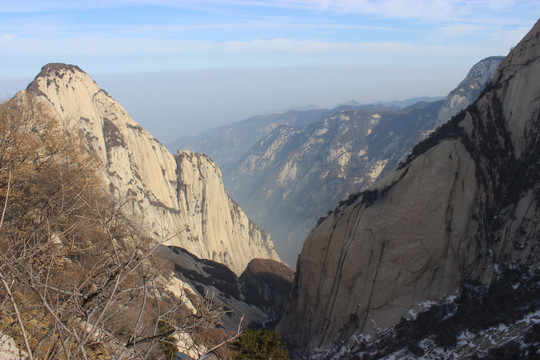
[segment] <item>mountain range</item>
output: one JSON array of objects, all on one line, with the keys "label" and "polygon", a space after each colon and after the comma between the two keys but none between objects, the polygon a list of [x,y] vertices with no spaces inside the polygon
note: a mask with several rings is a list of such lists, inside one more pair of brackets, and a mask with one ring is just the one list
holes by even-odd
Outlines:
[{"label": "mountain range", "polygon": [[184,146],[210,155],[223,170],[225,184],[229,192],[254,221],[271,234],[278,251],[287,263],[294,266],[304,240],[316,223],[317,219],[325,217],[329,209],[352,194],[368,186],[397,166],[406,156],[414,146],[452,114],[456,114],[475,99],[502,61],[503,57],[491,57],[482,60],[473,66],[463,81],[444,100],[428,101],[418,98],[400,102],[378,103],[370,105],[346,104],[330,110],[291,111],[286,113],[257,116],[202,135],[196,141]]},{"label": "mountain range", "polygon": [[540,282],[538,249],[540,236],[540,137],[540,21],[505,59],[476,101],[415,146],[405,161],[367,189],[352,196],[340,205],[311,232],[304,245],[298,261],[295,281],[284,316],[278,327],[294,348],[307,350],[315,358],[351,359],[392,358],[440,357],[497,358],[537,358]]},{"label": "mountain range", "polygon": [[[257,116],[203,135],[193,143],[199,151],[206,147],[209,155],[185,150],[174,155],[130,117],[126,110],[76,65],[48,63],[25,90],[0,107],[0,192],[3,208],[0,230],[0,354],[15,358],[157,358],[176,355],[178,348],[197,358],[240,336],[242,326],[274,328],[281,333],[295,359],[537,358],[540,341],[540,161],[540,20],[506,58],[494,57],[481,60],[445,99],[401,104],[344,105],[330,110],[307,110]],[[279,238],[279,249],[287,254],[286,262],[293,263],[306,235],[294,272],[280,260],[269,234],[259,228],[259,222]],[[210,156],[223,163],[224,176]]]},{"label": "mountain range", "polygon": [[[229,331],[238,331],[241,321],[258,326],[280,320],[294,272],[280,261],[269,235],[258,227],[226,193],[219,168],[205,155],[183,151],[174,155],[130,117],[126,110],[76,65],[53,63],[46,65],[29,85],[0,107],[0,122],[3,138],[0,149],[0,183],[4,210],[1,223],[0,244],[2,248],[1,277],[7,293],[2,290],[0,357],[19,358],[14,354],[24,350],[31,357],[56,358],[55,343],[69,338],[78,344],[74,349],[64,346],[62,352],[67,357],[93,357],[93,353],[110,354],[104,357],[149,355],[164,340],[193,356],[200,355],[226,338]],[[34,309],[45,310],[39,326],[28,320]],[[19,327],[4,326],[12,320],[12,308],[19,315]],[[44,264],[49,262],[62,263],[43,273]],[[11,198],[19,194],[28,197],[29,204]],[[164,333],[161,328],[166,322],[171,329]],[[14,156],[23,160],[5,161]],[[31,240],[23,240],[29,230]],[[9,298],[13,307],[5,307]],[[82,186],[75,193],[72,186]],[[29,251],[30,245],[40,250]],[[10,294],[17,291],[17,299]]]}]

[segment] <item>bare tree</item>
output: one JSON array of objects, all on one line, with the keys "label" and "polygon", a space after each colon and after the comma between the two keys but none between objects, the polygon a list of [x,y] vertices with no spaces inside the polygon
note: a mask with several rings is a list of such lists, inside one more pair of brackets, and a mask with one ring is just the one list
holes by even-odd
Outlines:
[{"label": "bare tree", "polygon": [[150,238],[127,214],[121,200],[111,198],[97,175],[100,165],[96,158],[90,154],[81,138],[64,128],[39,104],[30,99],[23,103],[10,102],[0,105],[0,200],[2,214],[0,221],[0,331],[12,336],[25,351],[28,359],[77,359],[106,358],[131,359],[168,358],[176,349],[175,344],[181,334],[191,334],[205,328],[215,327],[224,311],[209,299],[192,299],[195,311],[188,309],[186,296],[177,297],[167,290],[167,283],[173,273],[154,253],[159,244],[169,239]]}]

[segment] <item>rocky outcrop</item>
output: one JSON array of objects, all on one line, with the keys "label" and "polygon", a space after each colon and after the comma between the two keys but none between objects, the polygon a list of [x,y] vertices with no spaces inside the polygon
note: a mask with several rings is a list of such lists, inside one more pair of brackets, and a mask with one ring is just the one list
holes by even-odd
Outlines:
[{"label": "rocky outcrop", "polygon": [[489,284],[502,266],[524,266],[529,269],[537,269],[540,262],[538,254],[540,235],[540,137],[540,22],[534,27],[506,58],[476,102],[415,147],[408,159],[395,170],[366,190],[351,197],[334,210],[307,238],[298,261],[296,278],[287,308],[279,327],[293,346],[311,349],[332,343],[340,344],[354,335],[364,335],[373,340],[388,328],[414,312],[419,312],[431,301],[439,301],[452,294],[458,294],[464,277]]},{"label": "rocky outcrop", "polygon": [[15,360],[23,358],[27,356],[25,352],[19,349],[15,340],[10,336],[0,332],[0,358],[6,360]]},{"label": "rocky outcrop", "polygon": [[446,97],[443,105],[439,112],[436,124],[436,126],[441,126],[449,120],[460,111],[464,109],[476,100],[479,95],[500,65],[504,58],[501,56],[493,56],[484,59],[475,64],[470,70],[464,80],[453,90]]},{"label": "rocky outcrop", "polygon": [[268,258],[279,260],[269,235],[258,228],[226,193],[220,171],[207,156],[180,151],[175,157],[162,145],[128,115],[125,109],[103,90],[84,72],[76,66],[63,64],[47,64],[27,89],[16,94],[19,100],[33,94],[60,119],[64,125],[85,139],[90,150],[96,154],[103,164],[103,180],[111,192],[123,206],[124,211],[140,223],[140,227],[152,237],[167,244],[182,247],[202,258],[214,260],[227,265],[239,275],[252,258]]},{"label": "rocky outcrop", "polygon": [[271,317],[273,322],[267,321],[266,325],[275,325],[282,315],[292,284],[294,277],[294,271],[283,263],[268,259],[254,259],[248,265],[246,269],[239,278],[240,286],[243,296],[248,303],[253,304],[263,309]]},{"label": "rocky outcrop", "polygon": [[212,299],[213,305],[221,305],[225,313],[221,320],[225,331],[236,331],[240,323],[244,326],[251,326],[268,328],[275,326],[281,315],[294,277],[294,271],[282,263],[268,259],[253,259],[239,277],[224,265],[211,260],[200,259],[184,249],[172,246],[167,247],[163,246],[157,250],[161,257],[170,261],[174,264],[174,270],[180,281],[190,286],[193,293]]},{"label": "rocky outcrop", "polygon": [[321,348],[309,355],[309,359],[326,360],[361,360],[400,359],[404,360],[427,359],[532,359],[538,356],[540,323],[540,270],[532,271],[526,267],[515,266],[499,269],[495,280],[488,285],[466,278],[462,282],[460,295],[449,297],[443,301],[426,303],[427,309],[419,313],[410,310],[408,319],[403,319],[375,339],[371,339],[361,336],[353,336],[344,344],[333,344]]}]

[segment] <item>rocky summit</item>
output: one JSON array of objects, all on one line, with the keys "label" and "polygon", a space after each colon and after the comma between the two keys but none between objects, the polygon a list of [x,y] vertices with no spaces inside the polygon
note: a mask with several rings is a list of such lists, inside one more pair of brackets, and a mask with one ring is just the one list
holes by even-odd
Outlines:
[{"label": "rocky summit", "polygon": [[220,170],[207,156],[188,152],[178,152],[175,157],[157,140],[132,119],[124,108],[77,66],[56,63],[46,65],[27,88],[15,96],[20,100],[33,96],[67,127],[84,138],[90,151],[94,152],[104,165],[102,176],[105,183],[126,212],[135,217],[141,228],[148,232],[151,237],[166,244],[184,248],[200,258],[213,260],[228,266],[239,276],[253,258],[279,259],[269,235],[252,222],[240,208],[228,195],[224,187]]},{"label": "rocky summit", "polygon": [[[540,21],[507,56],[485,89],[474,103],[435,131],[430,137],[415,146],[408,158],[393,171],[365,191],[352,195],[332,212],[307,238],[298,261],[296,277],[285,313],[278,328],[285,334],[291,346],[311,351],[326,346],[344,346],[353,339],[362,339],[364,347],[382,337],[392,327],[412,319],[435,303],[441,304],[455,296],[462,297],[473,286],[489,286],[500,283],[509,271],[521,271],[528,276],[537,273],[540,260],[538,254],[540,234],[540,137]],[[452,313],[446,312],[444,317],[417,317],[427,326],[440,323]],[[508,295],[528,287],[513,278]],[[494,294],[490,300],[469,313],[471,318],[489,303],[498,303]],[[426,350],[415,348],[417,337],[408,350],[421,354]],[[537,296],[523,295],[525,301],[533,301]],[[361,358],[362,349],[350,358]],[[525,308],[534,312],[538,305]],[[441,340],[452,338],[442,333]],[[453,342],[440,341],[445,347]],[[498,310],[489,315],[496,319]],[[516,302],[510,301],[512,307],[518,308]],[[490,287],[485,296],[492,294]]]}]

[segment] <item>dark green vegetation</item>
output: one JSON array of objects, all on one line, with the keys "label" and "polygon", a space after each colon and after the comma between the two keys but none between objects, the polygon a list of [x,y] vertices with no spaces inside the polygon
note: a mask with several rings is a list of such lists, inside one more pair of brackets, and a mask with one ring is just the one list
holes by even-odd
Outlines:
[{"label": "dark green vegetation", "polygon": [[268,330],[255,330],[247,329],[242,336],[232,344],[233,354],[233,358],[236,360],[288,360],[289,358],[288,351],[284,347],[281,341],[279,334],[274,331]]}]

